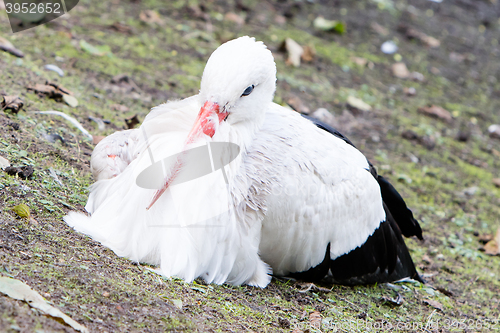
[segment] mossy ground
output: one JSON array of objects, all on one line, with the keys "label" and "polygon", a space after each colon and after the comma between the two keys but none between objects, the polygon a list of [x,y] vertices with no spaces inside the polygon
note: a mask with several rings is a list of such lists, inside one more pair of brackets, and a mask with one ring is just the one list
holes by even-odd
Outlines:
[{"label": "mossy ground", "polygon": [[[500,258],[481,253],[477,234],[494,233],[500,225],[500,191],[491,181],[499,176],[500,141],[487,137],[487,126],[500,122],[500,68],[498,40],[500,36],[499,1],[444,1],[440,4],[422,0],[318,1],[172,1],[165,3],[154,0],[96,2],[82,0],[70,14],[47,25],[11,35],[5,11],[0,11],[0,33],[27,55],[22,59],[0,52],[0,94],[21,96],[26,105],[19,114],[0,113],[0,154],[14,165],[31,165],[36,169],[32,180],[23,180],[0,172],[0,273],[26,282],[57,307],[93,331],[246,331],[265,332],[290,331],[296,326],[313,331],[308,319],[311,311],[319,311],[323,319],[322,331],[381,331],[400,322],[399,331],[491,331],[499,328]],[[313,290],[301,294],[297,282],[276,279],[265,289],[209,285],[162,279],[145,267],[116,256],[113,252],[67,227],[61,218],[70,209],[83,209],[91,180],[88,160],[94,146],[77,130],[58,117],[33,114],[25,111],[58,110],[76,117],[93,135],[106,135],[124,127],[124,118],[137,114],[142,120],[152,106],[196,93],[203,67],[210,53],[222,42],[247,33],[265,42],[274,53],[278,68],[277,103],[296,95],[311,109],[324,106],[336,116],[337,126],[379,167],[379,173],[393,181],[423,226],[425,241],[406,240],[415,262],[429,283],[349,287],[333,286],[330,292]],[[1,296],[0,331],[72,331],[67,327],[30,309],[26,304]],[[295,69],[285,65],[285,55],[277,51],[285,36],[316,47],[316,59]],[[28,91],[25,86],[54,80],[73,91],[81,104],[75,108]],[[402,59],[410,69],[426,76],[423,82],[394,78],[389,69],[395,58],[379,52],[382,41],[396,39]],[[402,23],[441,40],[441,46],[431,50],[417,40],[409,40],[396,29]],[[347,22],[345,35],[314,31],[311,22],[319,15]],[[451,124],[417,113],[419,107],[434,103],[454,113]],[[352,94],[375,107],[370,113],[353,114],[345,110],[345,101]],[[93,45],[109,45],[112,55],[99,57],[85,52],[79,47],[81,39]],[[408,130],[435,139],[434,149],[402,138],[401,133]],[[9,208],[20,203],[28,204],[36,223],[17,218]],[[124,73],[134,80],[138,88],[120,87],[110,82],[113,76]],[[140,11],[151,8],[160,14],[161,23],[146,23],[139,19]],[[51,63],[59,65],[67,74],[62,78],[42,68]],[[47,142],[42,134],[61,134],[66,144]],[[110,120],[102,133],[87,116]],[[243,26],[224,18],[229,11],[246,18]],[[356,65],[351,57],[362,57],[374,63],[373,69]],[[387,28],[388,36],[382,36],[371,30],[372,21]],[[405,299],[401,306],[391,306],[383,300],[396,297],[398,293]],[[121,33],[110,26],[118,21],[130,29]],[[456,141],[459,130],[471,134],[466,142]],[[403,88],[415,87],[417,96],[405,96]],[[114,103],[128,106],[128,111],[115,111]],[[436,310],[427,301],[439,301],[443,310]],[[450,59],[451,52],[464,56],[456,62]]]}]

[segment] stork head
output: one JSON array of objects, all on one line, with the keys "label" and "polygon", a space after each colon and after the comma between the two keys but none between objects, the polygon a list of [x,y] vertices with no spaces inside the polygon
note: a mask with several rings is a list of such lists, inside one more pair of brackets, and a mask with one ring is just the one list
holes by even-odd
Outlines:
[{"label": "stork head", "polygon": [[213,52],[206,65],[201,82],[200,97],[202,107],[195,124],[187,141],[194,141],[202,132],[212,137],[221,122],[225,121],[232,125],[244,121],[258,121],[262,119],[267,105],[272,102],[276,86],[276,68],[272,54],[262,42],[258,42],[253,38],[246,36],[228,42],[222,45]]}]

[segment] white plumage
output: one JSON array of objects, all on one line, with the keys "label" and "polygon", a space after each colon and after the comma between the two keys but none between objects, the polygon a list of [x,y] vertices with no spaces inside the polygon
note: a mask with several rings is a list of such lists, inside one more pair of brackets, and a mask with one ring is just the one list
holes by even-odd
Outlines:
[{"label": "white plumage", "polygon": [[[117,255],[159,266],[159,272],[167,276],[177,276],[189,281],[201,276],[208,282],[252,285],[264,287],[270,282],[270,274],[281,275],[306,271],[322,262],[329,243],[331,260],[346,254],[362,245],[386,219],[380,188],[375,178],[370,174],[368,161],[359,151],[340,138],[318,128],[310,121],[291,111],[272,102],[275,88],[276,70],[271,52],[260,42],[248,37],[242,37],[222,45],[211,56],[204,71],[199,94],[183,100],[165,103],[153,109],[138,129],[115,133],[97,144],[91,159],[91,167],[96,182],[91,188],[86,209],[90,215],[72,212],[64,218],[68,224],[112,249]],[[230,142],[238,145],[242,151],[225,169],[228,185],[220,171],[180,184],[168,186],[187,161],[165,165],[166,183],[163,192],[142,188],[135,183],[138,175],[154,162],[209,142]],[[250,94],[242,96],[247,88],[251,90]]]}]

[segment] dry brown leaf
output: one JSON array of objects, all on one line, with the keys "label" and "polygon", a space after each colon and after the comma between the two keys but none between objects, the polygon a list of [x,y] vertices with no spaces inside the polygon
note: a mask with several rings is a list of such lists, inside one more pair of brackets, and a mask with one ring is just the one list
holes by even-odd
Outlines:
[{"label": "dry brown leaf", "polygon": [[313,311],[309,316],[309,322],[311,327],[319,330],[321,327],[321,322],[322,320],[320,312],[316,311]]},{"label": "dry brown leaf", "polygon": [[95,134],[92,138],[93,144],[96,145],[106,137],[104,136],[95,136]]},{"label": "dry brown leaf", "polygon": [[351,57],[351,61],[352,61],[356,64],[361,67],[365,67],[367,65],[368,61],[367,59],[359,57]]},{"label": "dry brown leaf", "polygon": [[394,63],[391,68],[392,70],[393,75],[396,77],[404,79],[409,77],[410,75],[410,73],[408,69],[405,64],[406,63],[400,62],[396,62],[398,63]]},{"label": "dry brown leaf", "polygon": [[43,313],[54,318],[59,321],[59,320],[70,326],[77,331],[87,333],[88,329],[71,318],[58,309],[48,304],[44,298],[37,292],[33,290],[30,286],[19,280],[3,276],[0,276],[0,294],[4,294],[13,299],[14,299],[26,302],[31,307],[37,309]]},{"label": "dry brown leaf", "polygon": [[130,109],[127,106],[119,104],[112,104],[110,107],[110,109],[116,111],[126,112]]},{"label": "dry brown leaf", "polygon": [[419,40],[427,46],[432,48],[436,48],[440,46],[440,41],[437,39],[433,37],[429,36],[424,33],[417,30],[409,27],[403,24],[402,24],[398,27],[398,31],[405,34],[408,39],[415,39]]},{"label": "dry brown leaf", "polygon": [[241,16],[233,12],[229,12],[225,14],[225,20],[233,22],[239,25],[240,26],[244,25],[245,21],[245,19]]},{"label": "dry brown leaf", "polygon": [[349,96],[347,99],[347,106],[352,112],[357,113],[363,112],[367,112],[372,110],[372,107],[368,104],[366,103],[362,100],[353,96]]},{"label": "dry brown leaf", "polygon": [[125,122],[128,128],[128,129],[132,129],[140,122],[137,116],[137,114],[134,115],[130,117],[126,118],[125,117]]},{"label": "dry brown leaf", "polygon": [[163,22],[158,12],[151,10],[143,10],[145,11],[141,11],[141,12],[139,15],[140,20],[147,23],[155,23],[162,24]]},{"label": "dry brown leaf", "polygon": [[120,22],[114,22],[110,27],[116,31],[121,33],[128,34],[132,33],[132,28],[129,26]]},{"label": "dry brown leaf", "polygon": [[443,307],[441,303],[437,301],[433,300],[424,300],[423,303],[431,306],[438,310],[443,311]]},{"label": "dry brown leaf", "polygon": [[491,255],[500,255],[500,228],[498,228],[496,234],[494,238],[484,245],[484,250],[486,254]]},{"label": "dry brown leaf", "polygon": [[27,89],[39,94],[45,94],[49,96],[50,97],[62,97],[62,92],[52,86],[44,84],[35,84],[35,86],[27,86]]},{"label": "dry brown leaf", "polygon": [[13,55],[21,58],[24,57],[24,56],[23,52],[16,48],[14,46],[11,42],[4,38],[0,36],[0,49]]},{"label": "dry brown leaf", "polygon": [[419,112],[430,117],[437,118],[443,120],[447,122],[451,122],[452,120],[452,116],[450,112],[441,107],[434,105],[430,105],[432,106],[422,107],[418,109]]},{"label": "dry brown leaf", "polygon": [[292,96],[287,100],[287,104],[293,109],[298,112],[308,114],[310,113],[310,109],[304,104],[300,98],[296,96]]},{"label": "dry brown leaf", "polygon": [[372,22],[371,24],[371,28],[380,35],[385,36],[387,36],[389,33],[388,29],[387,29],[384,27],[375,22]]},{"label": "dry brown leaf", "polygon": [[304,51],[301,57],[302,61],[307,62],[311,62],[314,58],[316,54],[316,51],[313,45],[307,45],[303,47]]},{"label": "dry brown leaf", "polygon": [[8,109],[11,110],[15,113],[16,113],[22,108],[24,104],[22,100],[17,96],[4,96],[2,101],[0,105],[3,111]]}]

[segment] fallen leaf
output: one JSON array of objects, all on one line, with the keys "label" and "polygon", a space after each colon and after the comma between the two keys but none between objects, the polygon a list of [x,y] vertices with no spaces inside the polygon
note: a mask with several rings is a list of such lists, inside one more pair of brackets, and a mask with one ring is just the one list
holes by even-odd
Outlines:
[{"label": "fallen leaf", "polygon": [[173,302],[174,306],[181,310],[182,310],[183,303],[182,300],[178,299],[172,299],[172,304]]},{"label": "fallen leaf", "polygon": [[443,307],[441,303],[437,301],[433,300],[424,300],[423,303],[431,306],[438,310],[443,311]]},{"label": "fallen leaf", "polygon": [[132,28],[129,26],[120,22],[114,22],[110,27],[116,31],[123,33],[128,34],[132,33]]},{"label": "fallen leaf", "polygon": [[74,108],[78,106],[78,101],[75,97],[70,95],[64,94],[62,97],[63,101],[70,106]]},{"label": "fallen leaf", "polygon": [[46,85],[47,85],[51,86],[55,88],[61,92],[61,93],[70,95],[74,95],[73,92],[68,89],[57,83],[52,82],[48,81],[47,80]]},{"label": "fallen leaf", "polygon": [[27,89],[39,94],[45,94],[49,96],[49,97],[56,98],[62,97],[63,93],[63,92],[51,85],[45,84],[35,84],[35,86],[27,86]]},{"label": "fallen leaf", "polygon": [[372,29],[380,35],[383,36],[387,36],[389,33],[388,29],[387,29],[379,24],[375,22],[372,22],[370,26],[371,26]]},{"label": "fallen leaf", "polygon": [[313,22],[313,26],[317,29],[325,31],[332,31],[341,34],[345,33],[345,24],[342,22],[334,20],[328,20],[321,16],[318,16]]},{"label": "fallen leaf", "polygon": [[93,144],[96,145],[106,137],[104,136],[93,136]]},{"label": "fallen leaf", "polygon": [[30,210],[28,206],[26,204],[22,203],[20,204],[15,206],[10,209],[15,212],[19,217],[29,219],[30,217]]},{"label": "fallen leaf", "polygon": [[440,41],[433,37],[429,36],[424,33],[417,30],[409,27],[401,23],[398,27],[398,31],[406,35],[407,38],[411,40],[415,39],[419,40],[426,45],[432,48],[436,48],[440,46]]},{"label": "fallen leaf", "polygon": [[353,96],[349,96],[347,99],[347,105],[351,111],[355,111],[353,112],[360,111],[367,112],[372,110],[372,107],[360,99]]},{"label": "fallen leaf", "polygon": [[140,123],[139,119],[138,118],[137,114],[134,115],[130,117],[126,118],[125,117],[125,122],[127,126],[128,129],[133,129],[136,125]]},{"label": "fallen leaf", "polygon": [[229,12],[224,15],[225,20],[233,22],[239,25],[240,26],[244,25],[245,21],[245,19],[239,15],[233,12]]},{"label": "fallen leaf", "polygon": [[143,10],[145,11],[141,11],[139,15],[140,20],[146,23],[155,23],[162,24],[163,22],[158,12],[151,10]]},{"label": "fallen leaf", "polygon": [[351,57],[351,61],[352,61],[357,65],[361,67],[365,67],[367,65],[368,61],[367,59],[359,57]]},{"label": "fallen leaf", "polygon": [[404,79],[408,78],[410,75],[410,73],[405,64],[406,63],[400,62],[396,62],[398,63],[394,63],[391,67],[393,75],[396,77]]},{"label": "fallen leaf", "polygon": [[429,265],[433,263],[433,260],[426,254],[424,254],[422,258],[422,261]]},{"label": "fallen leaf", "polygon": [[141,90],[128,74],[120,74],[116,75],[111,79],[111,83],[112,83],[120,87],[125,89],[127,91],[141,91]]},{"label": "fallen leaf", "polygon": [[126,112],[130,109],[127,106],[119,104],[112,104],[111,106],[110,104],[110,109],[112,110],[124,112]]},{"label": "fallen leaf", "polygon": [[484,244],[485,244],[492,240],[493,239],[493,235],[489,234],[483,234],[479,235],[477,232],[478,237],[478,241]]},{"label": "fallen leaf", "polygon": [[427,116],[443,120],[447,122],[451,122],[452,120],[452,116],[450,112],[441,107],[434,105],[430,105],[432,106],[422,107],[418,108],[418,111],[423,114]]},{"label": "fallen leaf", "polygon": [[0,36],[0,50],[7,52],[17,57],[21,57],[20,58],[24,57],[24,53],[16,48],[14,46],[11,42],[4,38]]},{"label": "fallen leaf", "polygon": [[310,109],[304,104],[300,98],[296,96],[293,96],[287,100],[287,104],[293,109],[298,112],[308,114],[310,113]]},{"label": "fallen leaf", "polygon": [[1,156],[0,157],[0,169],[5,169],[5,168],[10,166],[10,161],[5,158]]},{"label": "fallen leaf", "polygon": [[79,43],[81,49],[90,54],[97,56],[102,56],[106,55],[109,57],[113,56],[112,55],[111,48],[107,45],[94,46],[82,39]]},{"label": "fallen leaf", "polygon": [[302,61],[307,62],[311,62],[314,58],[316,54],[316,51],[313,45],[307,45],[303,47],[303,49],[304,51],[301,57]]},{"label": "fallen leaf", "polygon": [[484,252],[489,255],[500,255],[500,228],[498,228],[494,238],[484,245]]},{"label": "fallen leaf", "polygon": [[492,181],[493,183],[496,187],[500,187],[500,178],[494,178]]},{"label": "fallen leaf", "polygon": [[321,328],[321,324],[322,318],[320,312],[316,311],[313,311],[309,316],[309,322],[311,327],[319,330]]},{"label": "fallen leaf", "polygon": [[79,332],[87,333],[88,329],[72,319],[58,309],[48,304],[40,294],[33,290],[26,284],[19,280],[8,277],[2,276],[0,278],[0,293],[4,294],[14,299],[27,302],[29,306],[38,309],[43,313],[54,318],[59,319]]},{"label": "fallen leaf", "polygon": [[304,49],[296,42],[292,39],[287,37],[283,44],[284,47],[288,54],[288,59],[287,57],[286,64],[288,65],[292,65],[295,67],[299,67],[300,65],[301,57],[304,52]]},{"label": "fallen leaf", "polygon": [[17,96],[4,96],[2,101],[1,104],[2,110],[7,110],[7,109],[11,110],[15,113],[16,113],[22,108],[24,104],[22,100]]},{"label": "fallen leaf", "polygon": [[32,166],[28,166],[16,167],[9,166],[4,169],[4,171],[8,174],[14,176],[18,175],[17,176],[23,179],[27,179],[32,177],[34,170]]}]

